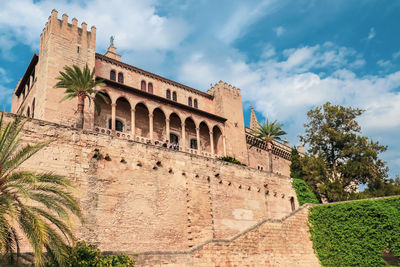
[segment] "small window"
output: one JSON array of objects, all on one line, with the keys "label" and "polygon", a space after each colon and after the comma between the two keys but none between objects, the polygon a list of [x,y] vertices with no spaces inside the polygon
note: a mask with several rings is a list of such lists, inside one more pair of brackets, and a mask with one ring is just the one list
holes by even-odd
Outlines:
[{"label": "small window", "polygon": [[35,108],[35,99],[33,99],[32,106],[32,118],[34,118]]},{"label": "small window", "polygon": [[114,70],[111,70],[110,73],[110,80],[115,81],[116,79],[116,74]]},{"label": "small window", "polygon": [[142,91],[146,91],[146,83],[143,79],[141,82],[141,89]]},{"label": "small window", "polygon": [[153,94],[153,85],[154,84],[150,83],[148,85],[148,92],[152,94]]},{"label": "small window", "polygon": [[27,112],[27,117],[30,117],[30,107],[28,107]]},{"label": "small window", "polygon": [[188,105],[191,106],[192,106],[192,99],[190,96],[188,99]]},{"label": "small window", "polygon": [[166,97],[167,99],[171,99],[171,91],[168,89],[166,92]]},{"label": "small window", "polygon": [[124,83],[124,78],[123,73],[119,72],[121,73],[118,73],[118,82],[120,83]]},{"label": "small window", "polygon": [[194,108],[198,108],[198,103],[197,99],[194,99]]},{"label": "small window", "polygon": [[174,91],[172,96],[173,100],[173,101],[177,101],[177,93]]},{"label": "small window", "polygon": [[190,148],[193,149],[197,149],[197,140],[195,139],[191,139],[190,142]]},{"label": "small window", "polygon": [[295,209],[295,204],[294,197],[291,197],[290,200],[291,206],[291,210],[294,211]]}]

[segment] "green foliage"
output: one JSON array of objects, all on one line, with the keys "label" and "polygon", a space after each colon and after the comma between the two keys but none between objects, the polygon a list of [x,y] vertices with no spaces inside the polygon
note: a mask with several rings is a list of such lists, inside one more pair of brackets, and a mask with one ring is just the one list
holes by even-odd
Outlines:
[{"label": "green foliage", "polygon": [[112,267],[110,266],[130,267],[135,265],[135,261],[127,255],[123,254],[119,255],[101,255],[101,251],[93,245],[88,245],[83,241],[77,243],[75,247],[69,248],[69,255],[66,261],[65,265],[59,265],[51,256],[49,261],[46,263],[46,267],[57,267],[61,266],[72,267],[78,266],[83,267]]},{"label": "green foliage", "polygon": [[308,144],[310,155],[300,158],[301,168],[301,178],[305,180],[313,191],[317,194],[319,198],[325,198],[329,201],[347,200],[351,197],[352,193],[356,191],[358,184],[368,184],[372,187],[376,181],[383,181],[387,176],[388,169],[385,163],[379,157],[379,153],[386,151],[387,147],[380,144],[360,135],[361,130],[356,120],[356,118],[362,114],[363,110],[334,105],[327,102],[322,106],[309,111],[307,114],[309,121],[305,126],[305,135],[299,137],[303,143]]},{"label": "green foliage", "polygon": [[286,132],[282,130],[283,124],[279,124],[276,120],[270,124],[267,119],[267,121],[261,124],[259,124],[259,128],[253,131],[253,133],[256,137],[261,139],[267,142],[270,142],[274,140],[281,140],[281,136],[285,135],[287,133]]},{"label": "green foliage", "polygon": [[245,166],[247,165],[240,162],[240,161],[233,157],[229,156],[226,156],[218,158],[223,161],[229,162],[235,164]]},{"label": "green foliage", "polygon": [[400,197],[393,198],[370,200],[363,200],[351,202],[318,206],[310,208],[309,222],[312,243],[323,266],[382,266],[386,264],[382,258],[382,251],[389,249],[400,260]]},{"label": "green foliage", "polygon": [[319,204],[319,202],[314,193],[310,190],[305,181],[302,180],[297,178],[293,178],[293,186],[295,189],[298,200],[300,205],[302,205],[308,203],[315,204]]},{"label": "green foliage", "polygon": [[67,178],[50,173],[38,173],[27,171],[19,171],[17,168],[28,159],[50,143],[44,142],[20,147],[19,134],[27,120],[18,115],[14,120],[4,125],[2,112],[0,120],[0,261],[7,262],[18,265],[20,235],[25,235],[33,249],[35,266],[43,266],[44,249],[53,255],[58,262],[62,263],[67,253],[67,242],[74,242],[74,237],[71,231],[71,218],[73,214],[81,219],[81,212],[77,200],[72,193],[74,188],[71,182]]},{"label": "green foliage", "polygon": [[291,151],[291,158],[290,173],[290,177],[295,178],[301,178],[302,165],[301,164],[301,157],[296,147],[293,147]]}]

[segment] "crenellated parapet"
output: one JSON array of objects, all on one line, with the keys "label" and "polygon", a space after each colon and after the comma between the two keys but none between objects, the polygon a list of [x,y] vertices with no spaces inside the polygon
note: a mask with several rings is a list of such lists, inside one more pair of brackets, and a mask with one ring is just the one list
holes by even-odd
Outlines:
[{"label": "crenellated parapet", "polygon": [[241,95],[241,89],[220,80],[220,81],[211,87],[207,92],[210,94],[214,95],[216,93],[214,92],[225,90],[223,91],[228,92],[234,95],[239,96]]},{"label": "crenellated parapet", "polygon": [[53,9],[45,26],[40,36],[41,44],[41,48],[46,43],[48,39],[50,34],[58,35],[63,36],[68,36],[70,40],[74,41],[81,45],[91,49],[95,50],[96,40],[96,27],[92,26],[88,32],[86,21],[81,23],[80,27],[78,27],[78,21],[75,17],[71,21],[71,23],[69,23],[67,14],[63,14],[61,19],[58,18],[58,10]]}]

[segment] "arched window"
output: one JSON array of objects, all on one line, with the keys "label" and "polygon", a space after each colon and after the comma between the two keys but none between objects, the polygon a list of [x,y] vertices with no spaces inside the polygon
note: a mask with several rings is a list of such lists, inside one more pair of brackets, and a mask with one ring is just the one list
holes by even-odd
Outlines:
[{"label": "arched window", "polygon": [[152,94],[153,94],[153,85],[154,84],[150,83],[148,85],[148,92]]},{"label": "arched window", "polygon": [[146,83],[143,79],[141,82],[141,89],[142,91],[146,91]]},{"label": "arched window", "polygon": [[177,101],[177,94],[174,90],[172,97],[173,101]]},{"label": "arched window", "polygon": [[194,108],[198,108],[198,100],[196,99],[194,99]]},{"label": "arched window", "polygon": [[171,92],[168,88],[166,92],[166,97],[167,99],[171,99]]},{"label": "arched window", "polygon": [[124,78],[123,73],[119,72],[121,73],[118,73],[118,82],[120,83],[124,83]]},{"label": "arched window", "polygon": [[110,80],[115,81],[116,79],[116,72],[113,70],[111,70],[110,73]]},{"label": "arched window", "polygon": [[35,99],[34,97],[32,104],[32,118],[34,118],[35,106]]},{"label": "arched window", "polygon": [[188,99],[188,105],[191,106],[192,106],[192,99],[190,96]]}]

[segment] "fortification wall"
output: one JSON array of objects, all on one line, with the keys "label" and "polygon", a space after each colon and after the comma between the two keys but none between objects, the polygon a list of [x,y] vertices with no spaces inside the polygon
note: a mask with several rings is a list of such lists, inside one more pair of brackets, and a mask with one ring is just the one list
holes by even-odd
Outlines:
[{"label": "fortification wall", "polygon": [[310,267],[315,266],[320,266],[318,259],[314,253],[308,231],[307,221],[308,215],[308,206],[304,206],[287,217],[281,220],[264,220],[243,232],[230,239],[219,240],[217,239],[211,240],[189,250],[183,251],[175,251],[151,252],[139,254],[137,258],[138,266],[156,266],[160,267],[167,266],[171,267],[174,266],[184,267],[195,266],[306,266]]},{"label": "fortification wall", "polygon": [[137,252],[187,249],[212,238],[230,238],[265,218],[281,218],[291,212],[290,198],[296,196],[290,182],[290,178],[190,154],[154,146],[85,131],[79,131],[69,127],[37,120],[33,120],[27,123],[21,137],[22,143],[32,143],[57,138],[57,140],[24,163],[22,168],[36,171],[51,172],[67,176],[78,184],[78,193],[86,221],[83,226],[77,226],[76,231],[78,237],[96,245],[104,251],[128,251]]}]

